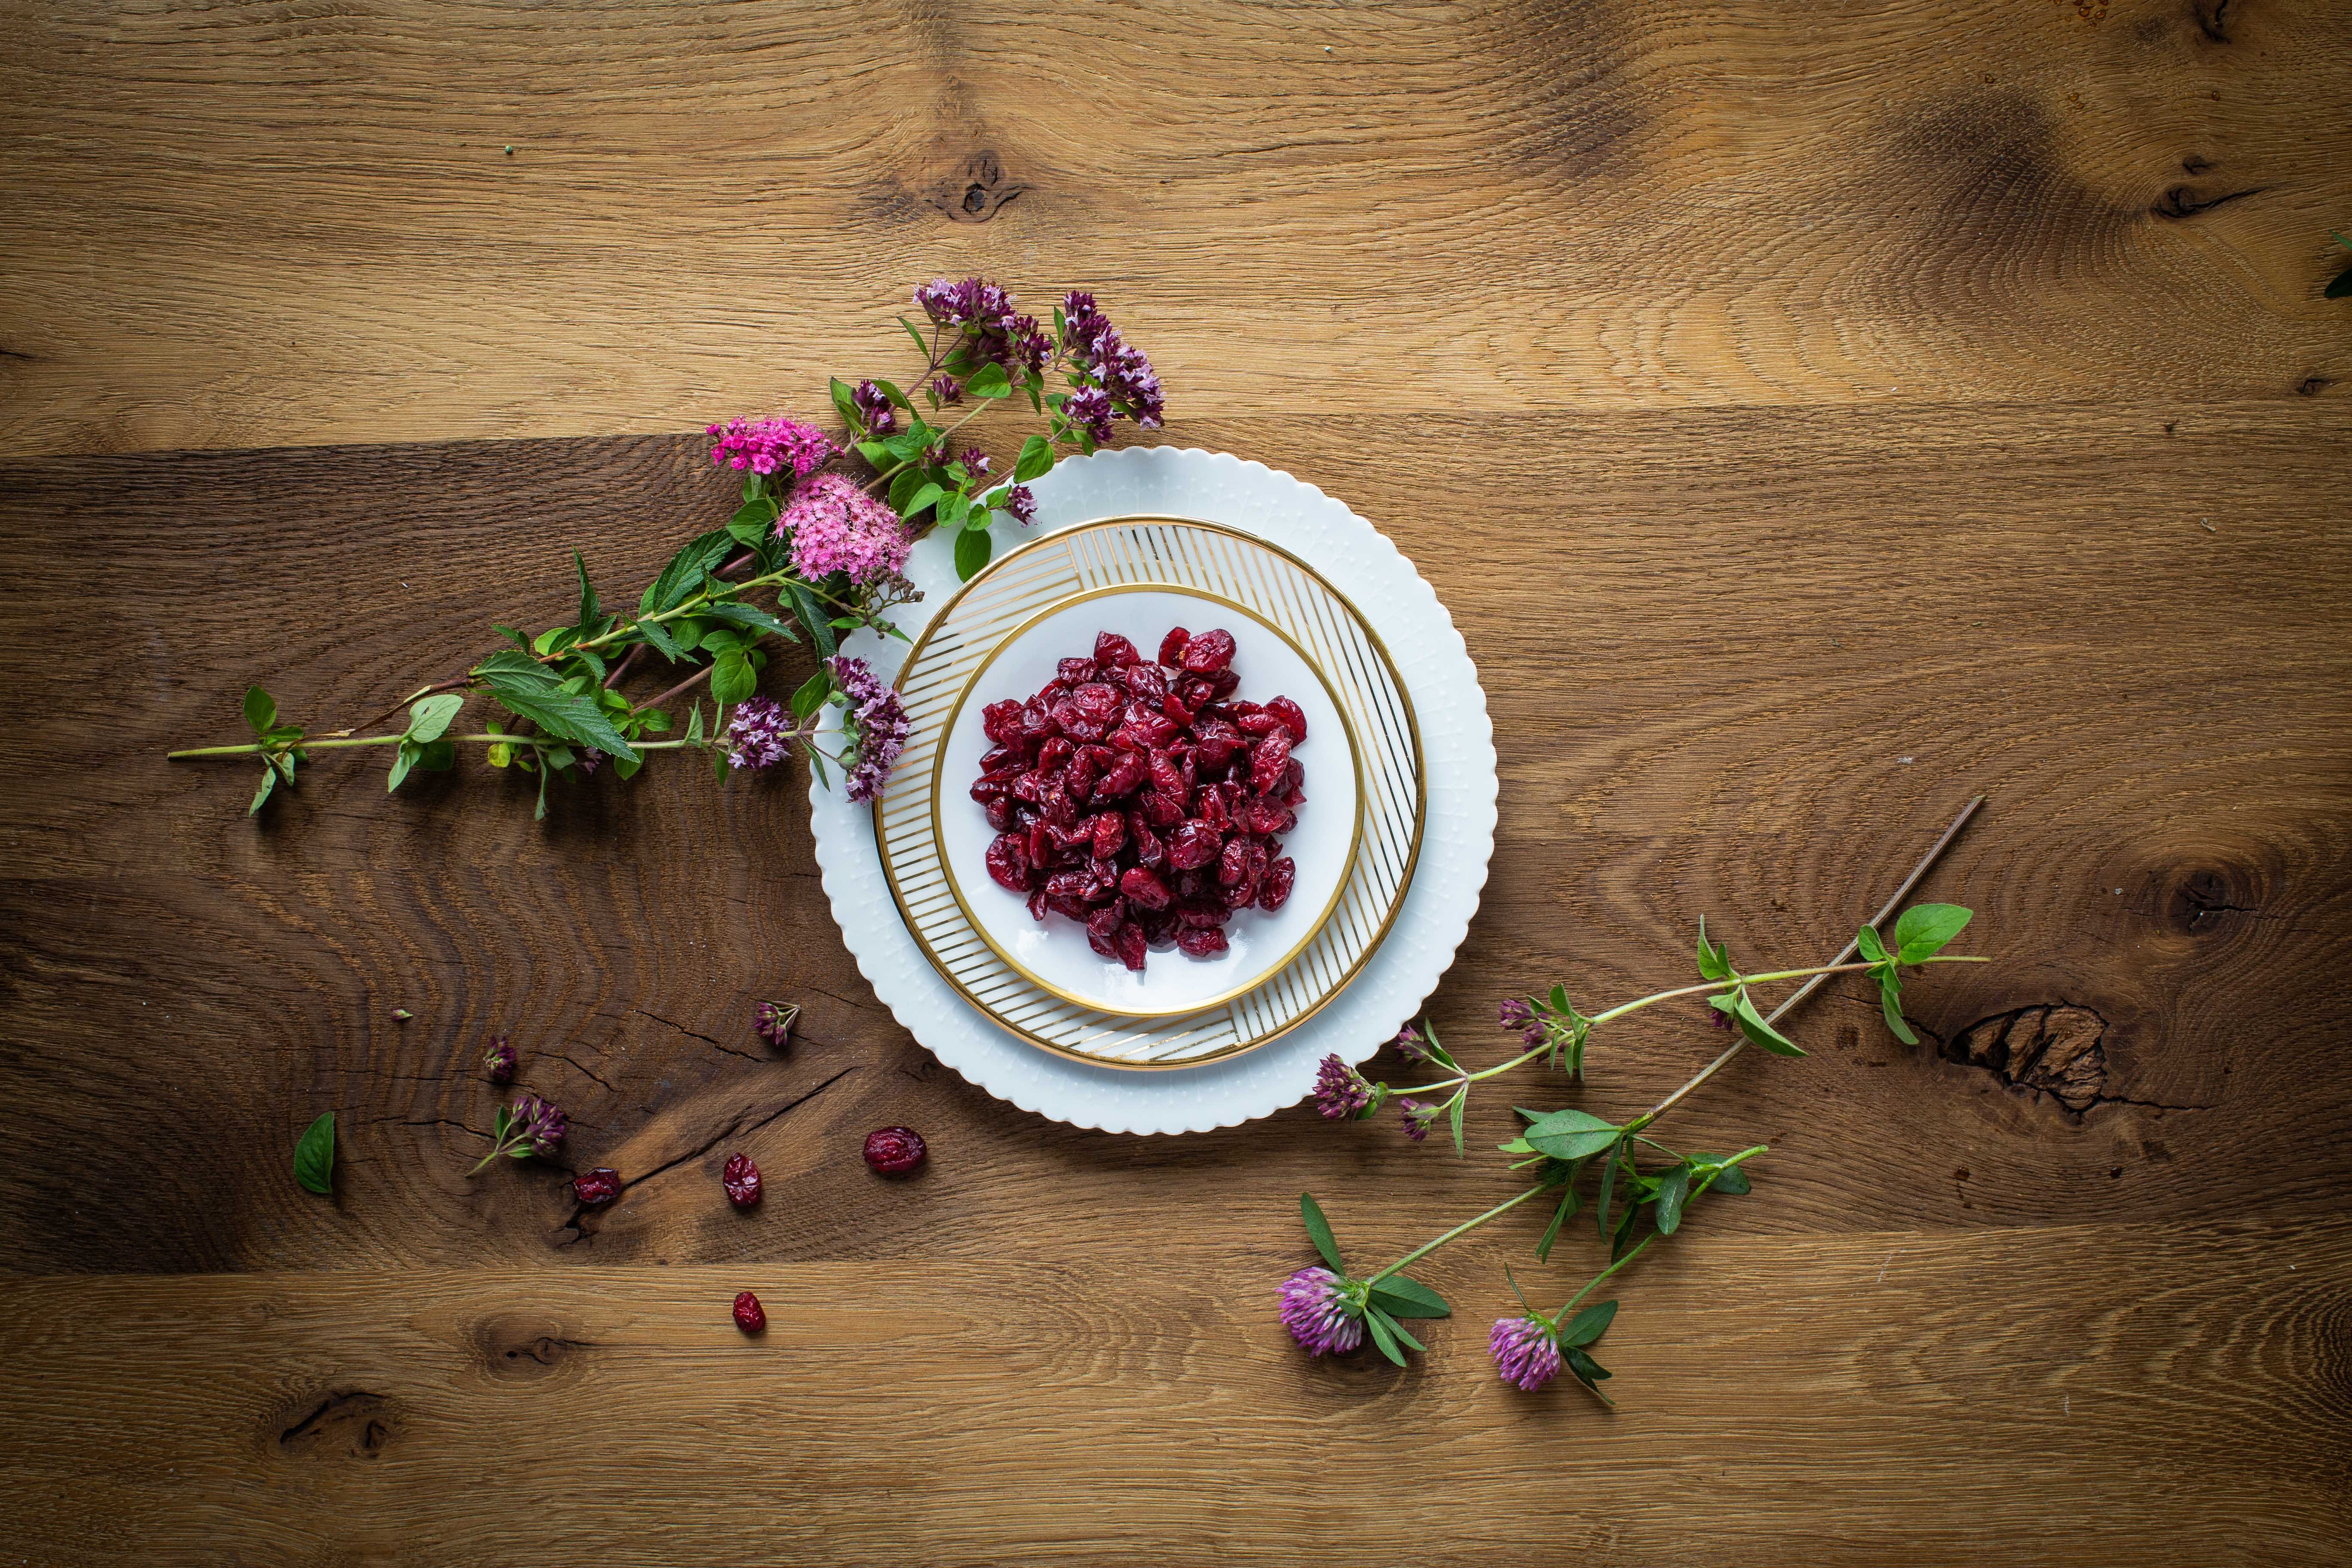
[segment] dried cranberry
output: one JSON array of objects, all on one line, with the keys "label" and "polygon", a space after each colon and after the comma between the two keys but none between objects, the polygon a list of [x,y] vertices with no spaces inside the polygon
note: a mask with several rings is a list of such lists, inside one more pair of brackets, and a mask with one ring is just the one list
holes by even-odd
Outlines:
[{"label": "dried cranberry", "polygon": [[1128,970],[1139,973],[1145,968],[1148,942],[1141,926],[1137,921],[1129,921],[1122,923],[1116,933],[1115,943],[1117,956]]},{"label": "dried cranberry", "polygon": [[1189,634],[1185,628],[1179,626],[1169,631],[1164,637],[1159,651],[1159,662],[1164,665],[1175,666],[1180,664],[1189,642]]},{"label": "dried cranberry", "polygon": [[1291,893],[1296,875],[1295,862],[1291,858],[1284,857],[1271,862],[1259,884],[1256,907],[1267,912],[1277,911],[1284,906]]},{"label": "dried cranberry", "polygon": [[925,1163],[928,1150],[923,1139],[910,1128],[893,1126],[876,1130],[866,1138],[863,1152],[866,1163],[878,1174],[899,1175],[910,1173]]},{"label": "dried cranberry", "polygon": [[1187,955],[1197,958],[1215,957],[1228,951],[1228,941],[1223,930],[1213,927],[1195,927],[1181,931],[1176,939],[1178,948]]},{"label": "dried cranberry", "polygon": [[1181,656],[1181,668],[1192,675],[1203,675],[1227,668],[1236,652],[1235,641],[1229,632],[1219,627],[1190,638]]},{"label": "dried cranberry", "polygon": [[1223,845],[1222,837],[1215,828],[1198,821],[1187,821],[1179,826],[1168,842],[1169,863],[1181,871],[1208,865],[1218,858]]},{"label": "dried cranberry", "polygon": [[1276,696],[1266,704],[1265,711],[1278,718],[1290,731],[1291,740],[1294,746],[1304,743],[1307,737],[1307,728],[1306,717],[1298,705],[1286,696]]},{"label": "dried cranberry", "polygon": [[756,1295],[746,1289],[738,1294],[733,1301],[732,1315],[737,1327],[747,1334],[759,1334],[766,1326],[766,1315]]},{"label": "dried cranberry", "polygon": [[1094,661],[1098,665],[1122,667],[1135,665],[1140,661],[1140,657],[1133,643],[1126,637],[1106,631],[1097,634],[1094,647]]},{"label": "dried cranberry", "polygon": [[1121,892],[1135,904],[1144,909],[1156,910],[1167,908],[1174,897],[1161,879],[1150,869],[1141,865],[1125,870],[1120,880]]},{"label": "dried cranberry", "polygon": [[1092,847],[1094,855],[1098,858],[1108,858],[1115,854],[1126,842],[1127,829],[1124,817],[1118,812],[1105,811],[1092,818]]},{"label": "dried cranberry", "polygon": [[1095,679],[1095,668],[1092,660],[1082,658],[1062,658],[1057,665],[1057,679],[1073,687]]},{"label": "dried cranberry", "polygon": [[1137,702],[1148,705],[1153,710],[1159,710],[1164,701],[1167,690],[1166,675],[1157,665],[1139,662],[1129,666],[1122,672],[1124,681],[1129,692]]},{"label": "dried cranberry", "polygon": [[749,1208],[758,1204],[761,1196],[762,1185],[761,1174],[756,1165],[747,1155],[739,1152],[730,1156],[722,1168],[722,1184],[730,1202],[738,1208]]},{"label": "dried cranberry", "polygon": [[1005,833],[992,842],[986,853],[985,863],[991,878],[1008,890],[1025,894],[1032,883],[1031,865],[1025,836]]},{"label": "dried cranberry", "polygon": [[599,1167],[575,1176],[572,1184],[576,1201],[583,1205],[597,1206],[614,1201],[622,1190],[622,1181],[617,1172],[610,1168]]},{"label": "dried cranberry", "polygon": [[1261,795],[1269,793],[1284,781],[1290,756],[1290,743],[1286,734],[1275,734],[1259,741],[1251,751],[1251,784]]}]

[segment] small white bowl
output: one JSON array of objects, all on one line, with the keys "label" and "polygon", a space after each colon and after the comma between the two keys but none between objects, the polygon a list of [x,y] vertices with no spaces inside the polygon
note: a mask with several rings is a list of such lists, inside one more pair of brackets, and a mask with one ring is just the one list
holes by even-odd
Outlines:
[{"label": "small white bowl", "polygon": [[[1048,993],[1101,1012],[1127,1017],[1173,1016],[1211,1007],[1253,990],[1286,966],[1328,920],[1348,881],[1361,841],[1363,790],[1359,744],[1326,678],[1295,642],[1243,605],[1187,587],[1149,584],[1100,589],[1056,603],[1010,634],[979,667],[950,716],[933,787],[936,838],[951,890],[983,941],[1013,969]],[[1280,910],[1238,910],[1224,928],[1229,951],[1211,959],[1194,959],[1173,947],[1151,951],[1140,974],[1092,952],[1084,925],[1056,912],[1034,921],[1022,897],[995,883],[986,871],[985,852],[997,835],[968,792],[992,743],[983,733],[983,709],[998,700],[1025,700],[1055,678],[1060,658],[1091,656],[1098,631],[1124,634],[1150,659],[1171,626],[1197,634],[1222,626],[1236,639],[1237,699],[1261,702],[1287,695],[1307,718],[1308,740],[1293,753],[1304,768],[1305,799],[1282,848],[1297,868],[1292,894]]]}]

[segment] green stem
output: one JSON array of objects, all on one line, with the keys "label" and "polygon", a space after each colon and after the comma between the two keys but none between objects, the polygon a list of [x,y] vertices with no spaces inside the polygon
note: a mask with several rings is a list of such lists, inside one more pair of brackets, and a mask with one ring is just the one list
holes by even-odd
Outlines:
[{"label": "green stem", "polygon": [[1591,1279],[1551,1317],[1555,1326],[1563,1319],[1597,1287],[1620,1269],[1629,1264],[1658,1238],[1661,1233],[1654,1231],[1628,1252],[1624,1257],[1612,1263]]},{"label": "green stem", "polygon": [[[978,406],[954,425],[940,431],[938,439],[942,441],[984,413],[996,403],[1009,401],[1009,394],[1007,398],[978,398]],[[902,459],[878,473],[862,488],[870,491],[914,463],[916,458]]]},{"label": "green stem", "polygon": [[1539,1184],[1424,1244],[1364,1281],[1367,1286],[1377,1284],[1381,1280],[1407,1268],[1419,1259],[1461,1236],[1548,1189]]}]

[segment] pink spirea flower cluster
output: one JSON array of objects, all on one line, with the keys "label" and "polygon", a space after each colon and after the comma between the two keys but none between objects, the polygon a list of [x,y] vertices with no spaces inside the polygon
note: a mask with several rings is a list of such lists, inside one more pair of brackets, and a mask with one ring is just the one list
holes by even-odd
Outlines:
[{"label": "pink spirea flower cluster", "polygon": [[900,572],[906,563],[911,542],[895,511],[844,476],[828,474],[815,478],[795,493],[779,519],[775,532],[790,541],[793,568],[807,580],[819,583],[835,572],[845,573],[853,583],[864,585]]},{"label": "pink spirea flower cluster", "polygon": [[707,427],[715,443],[710,453],[714,464],[768,476],[789,469],[795,479],[803,478],[838,454],[835,446],[822,431],[787,416],[746,421],[740,417]]}]

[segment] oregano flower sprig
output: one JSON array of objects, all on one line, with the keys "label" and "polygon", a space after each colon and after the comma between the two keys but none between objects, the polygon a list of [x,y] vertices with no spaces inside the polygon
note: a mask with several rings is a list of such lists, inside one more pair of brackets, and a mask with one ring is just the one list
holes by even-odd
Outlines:
[{"label": "oregano flower sprig", "polygon": [[[1471,1085],[1544,1057],[1580,1076],[1583,1048],[1592,1028],[1661,1001],[1700,994],[1740,1038],[1657,1105],[1620,1123],[1572,1106],[1546,1112],[1516,1107],[1525,1125],[1518,1136],[1498,1146],[1516,1170],[1533,1173],[1534,1184],[1411,1250],[1386,1269],[1358,1281],[1344,1272],[1318,1204],[1301,1194],[1309,1237],[1329,1266],[1329,1278],[1301,1285],[1304,1271],[1285,1287],[1285,1323],[1312,1351],[1291,1308],[1296,1288],[1317,1294],[1339,1323],[1361,1324],[1392,1360],[1418,1345],[1379,1319],[1379,1283],[1444,1246],[1535,1198],[1557,1192],[1551,1218],[1533,1250],[1547,1261],[1567,1221],[1589,1207],[1608,1253],[1607,1264],[1556,1311],[1543,1312],[1519,1296],[1521,1313],[1495,1322],[1488,1351],[1504,1380],[1531,1391],[1564,1369],[1595,1394],[1608,1375],[1591,1351],[1616,1316],[1613,1300],[1578,1310],[1591,1293],[1660,1240],[1678,1233],[1691,1205],[1711,1192],[1735,1195],[1751,1191],[1746,1164],[1769,1150],[1761,1143],[1727,1155],[1677,1151],[1654,1135],[1659,1121],[1751,1043],[1783,1057],[1805,1054],[1775,1027],[1778,1019],[1834,973],[1868,973],[1877,984],[1887,1022],[1899,1037],[1916,1043],[1900,1011],[1900,968],[1988,959],[1941,952],[1969,923],[1970,911],[1947,903],[1906,909],[1886,937],[1878,929],[1972,815],[1981,799],[1971,802],[1886,906],[1831,964],[1745,974],[1701,927],[1696,957],[1701,983],[1664,990],[1588,1016],[1570,1005],[1564,987],[1504,1003],[1497,1021],[1521,1033],[1524,1052],[1491,1068],[1471,1071],[1438,1043],[1427,1026],[1404,1028],[1395,1042],[1406,1057],[1447,1069],[1444,1079],[1399,1089],[1370,1081],[1334,1056],[1324,1061],[1315,1097],[1326,1118],[1369,1118],[1392,1097],[1404,1104],[1407,1135],[1418,1139],[1437,1114],[1448,1117],[1462,1152],[1461,1114]],[[1794,980],[1805,984],[1768,1015],[1758,1007],[1751,988]],[[1433,1094],[1446,1098],[1426,1105],[1414,1097]]]},{"label": "oregano flower sprig", "polygon": [[[319,751],[389,748],[388,790],[417,772],[447,772],[464,747],[479,745],[488,764],[538,775],[537,816],[545,816],[550,776],[592,774],[608,758],[619,777],[634,776],[650,752],[704,750],[717,773],[773,765],[798,748],[822,778],[827,761],[843,769],[853,799],[874,798],[906,738],[896,695],[860,661],[839,656],[839,635],[861,628],[903,637],[887,612],[918,596],[902,574],[913,536],[934,524],[955,530],[958,573],[968,578],[990,559],[989,520],[1000,510],[1026,524],[1036,508],[1027,484],[1050,470],[1063,446],[1091,453],[1118,417],[1157,429],[1164,408],[1157,374],[1083,291],[1066,295],[1049,335],[995,283],[940,279],[914,291],[931,334],[899,318],[925,362],[917,382],[933,410],[969,400],[971,411],[942,429],[927,421],[891,381],[831,382],[842,438],[783,416],[710,426],[712,462],[744,475],[740,500],[727,525],[699,534],[674,555],[630,611],[605,608],[577,551],[578,616],[534,634],[503,623],[495,629],[509,642],[454,679],[420,687],[365,724],[317,731],[280,721],[276,700],[256,685],[244,700],[251,742],[171,752],[171,758],[257,757],[265,772],[249,810],[256,812]],[[1047,426],[1023,445],[1011,479],[995,483],[985,454],[949,440],[962,426],[1019,390]],[[821,663],[783,710],[756,692],[777,641],[807,644]],[[651,698],[632,699],[622,685],[649,658],[684,674]],[[707,683],[716,708],[707,727],[695,702],[681,736],[670,739],[672,705]],[[467,731],[454,727],[461,710],[478,694],[505,711]],[[830,751],[817,742],[835,709],[841,744]],[[836,467],[861,458],[874,472],[861,480]],[[402,728],[367,732],[406,710]],[[1070,389],[1046,393],[1049,374]]]}]

